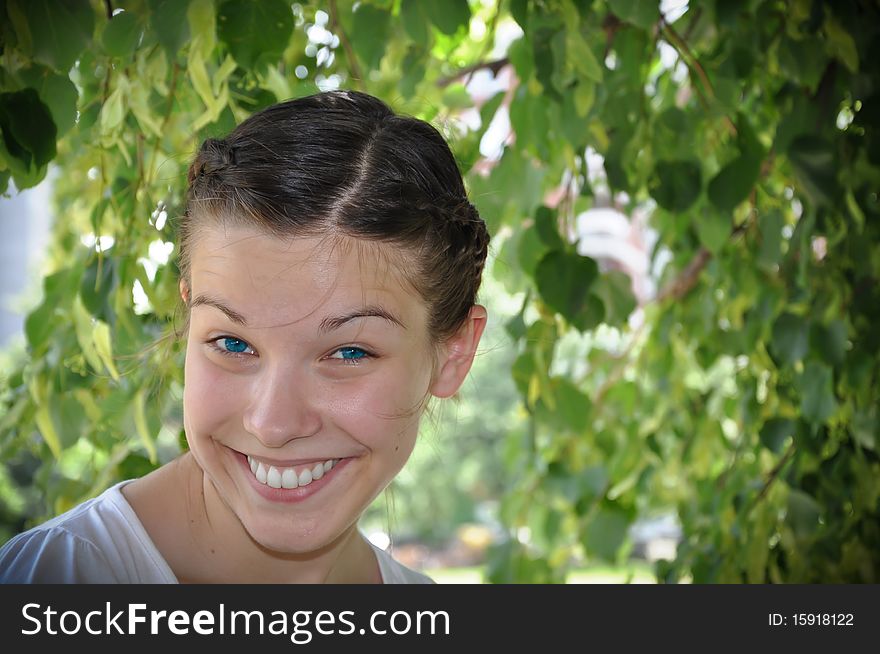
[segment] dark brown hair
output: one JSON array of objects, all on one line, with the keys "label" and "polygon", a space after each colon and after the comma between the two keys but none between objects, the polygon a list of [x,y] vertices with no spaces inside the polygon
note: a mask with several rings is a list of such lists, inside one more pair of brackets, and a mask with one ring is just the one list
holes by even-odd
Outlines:
[{"label": "dark brown hair", "polygon": [[224,139],[207,138],[189,168],[187,206],[179,227],[180,254],[178,262],[183,278],[188,281],[192,241],[205,220],[231,221],[257,226],[280,238],[333,234],[395,245],[407,259],[406,277],[430,308],[429,336],[440,341],[454,334],[475,302],[490,239],[484,222],[467,197],[460,172],[445,140],[435,128],[420,120],[395,114],[385,103],[365,93],[337,90],[275,104],[249,117]]}]

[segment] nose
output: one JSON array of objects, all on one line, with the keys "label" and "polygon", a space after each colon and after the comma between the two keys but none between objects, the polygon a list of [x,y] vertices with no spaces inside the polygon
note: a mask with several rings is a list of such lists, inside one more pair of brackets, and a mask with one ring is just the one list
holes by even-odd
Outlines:
[{"label": "nose", "polygon": [[317,433],[321,427],[320,416],[314,405],[307,375],[296,374],[292,371],[268,372],[257,378],[251,388],[251,397],[243,416],[243,428],[268,448],[278,448],[293,440],[308,437]]}]

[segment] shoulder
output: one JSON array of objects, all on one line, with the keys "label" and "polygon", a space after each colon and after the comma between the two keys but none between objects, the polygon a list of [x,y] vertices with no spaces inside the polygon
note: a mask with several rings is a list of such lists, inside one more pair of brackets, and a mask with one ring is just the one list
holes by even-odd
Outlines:
[{"label": "shoulder", "polygon": [[377,559],[384,584],[431,584],[435,583],[430,577],[409,568],[398,562],[387,552],[379,548],[371,543]]},{"label": "shoulder", "polygon": [[168,581],[167,567],[155,551],[133,511],[119,491],[122,482],[96,497],[41,525],[14,537],[0,549],[0,583],[127,583],[143,581],[155,582]]},{"label": "shoulder", "polygon": [[15,536],[0,549],[0,583],[118,583],[99,546],[77,530],[75,521],[69,525],[57,519]]}]

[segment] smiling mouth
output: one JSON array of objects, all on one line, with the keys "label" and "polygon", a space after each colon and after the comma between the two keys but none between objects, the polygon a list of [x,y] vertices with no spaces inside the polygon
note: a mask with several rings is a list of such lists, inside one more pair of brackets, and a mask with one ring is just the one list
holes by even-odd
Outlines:
[{"label": "smiling mouth", "polygon": [[259,461],[248,455],[247,460],[254,477],[259,483],[274,488],[292,489],[307,486],[313,482],[320,479],[338,463],[341,459],[331,459],[302,466],[288,467],[276,467]]}]

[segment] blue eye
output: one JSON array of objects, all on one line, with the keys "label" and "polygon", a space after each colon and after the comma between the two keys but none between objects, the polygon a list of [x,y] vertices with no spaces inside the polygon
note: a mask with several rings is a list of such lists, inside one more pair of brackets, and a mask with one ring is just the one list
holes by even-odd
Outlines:
[{"label": "blue eye", "polygon": [[368,352],[358,347],[349,346],[340,348],[333,353],[329,358],[341,359],[345,361],[357,361],[370,356]]},{"label": "blue eye", "polygon": [[225,338],[221,340],[223,340],[226,348],[228,351],[238,353],[244,352],[248,348],[247,344],[243,341],[239,339],[231,338]]},{"label": "blue eye", "polygon": [[222,354],[227,355],[236,356],[245,353],[250,347],[246,342],[240,339],[232,337],[221,337],[211,342],[213,347]]}]

